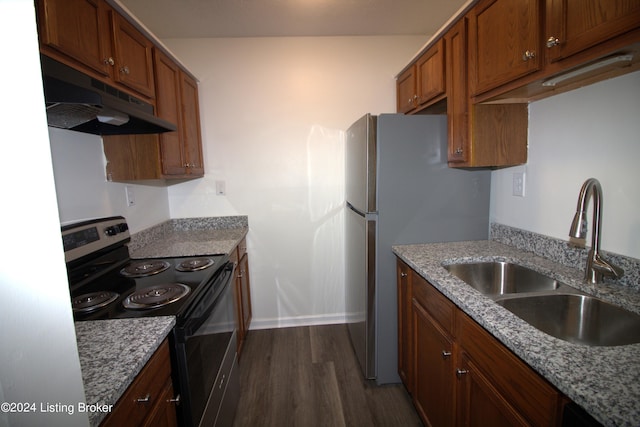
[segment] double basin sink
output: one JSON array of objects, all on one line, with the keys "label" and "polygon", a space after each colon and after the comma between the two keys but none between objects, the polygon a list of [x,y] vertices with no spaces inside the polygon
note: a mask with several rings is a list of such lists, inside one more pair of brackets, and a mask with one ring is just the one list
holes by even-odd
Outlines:
[{"label": "double basin sink", "polygon": [[571,343],[593,346],[616,346],[640,343],[640,315],[611,304],[558,281],[548,276],[518,264],[506,262],[481,262],[453,264],[444,266],[449,272],[542,332]]}]

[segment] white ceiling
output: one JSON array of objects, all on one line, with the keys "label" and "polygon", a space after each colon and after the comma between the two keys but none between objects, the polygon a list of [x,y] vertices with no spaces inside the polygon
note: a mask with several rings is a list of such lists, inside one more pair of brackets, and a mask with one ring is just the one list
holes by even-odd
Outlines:
[{"label": "white ceiling", "polygon": [[118,0],[160,39],[181,38],[238,37],[308,36],[433,35],[467,0]]}]

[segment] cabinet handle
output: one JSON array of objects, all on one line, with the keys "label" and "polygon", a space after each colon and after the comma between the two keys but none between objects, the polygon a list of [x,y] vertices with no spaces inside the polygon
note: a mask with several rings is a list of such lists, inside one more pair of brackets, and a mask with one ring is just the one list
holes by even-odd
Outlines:
[{"label": "cabinet handle", "polygon": [[535,58],[536,54],[535,55],[535,51],[531,51],[527,50],[523,55],[523,61],[525,61],[525,62]]},{"label": "cabinet handle", "polygon": [[445,359],[446,359],[452,355],[452,353],[448,351],[444,350],[440,353],[442,354],[442,358]]},{"label": "cabinet handle", "polygon": [[113,66],[115,63],[114,59],[111,57],[107,58],[106,57],[103,61],[105,65],[108,65]]},{"label": "cabinet handle", "polygon": [[126,75],[129,75],[130,74],[130,70],[129,70],[128,66],[125,66],[120,68],[120,72]]},{"label": "cabinet handle", "polygon": [[136,402],[141,403],[149,403],[151,398],[149,393],[147,393],[147,395],[145,397],[136,399]]},{"label": "cabinet handle", "polygon": [[461,148],[457,148],[454,153],[456,155],[462,155],[463,151],[463,149]]},{"label": "cabinet handle", "polygon": [[404,272],[401,272],[401,277],[403,278],[408,276],[408,274]]},{"label": "cabinet handle", "polygon": [[180,403],[181,399],[181,397],[179,393],[175,398],[169,399],[168,398],[167,403],[175,403],[177,407]]},{"label": "cabinet handle", "polygon": [[464,375],[465,375],[470,371],[462,369],[457,368],[459,369],[456,369],[456,375],[459,379]]},{"label": "cabinet handle", "polygon": [[546,44],[547,48],[551,48],[560,44],[559,39],[553,36],[552,36],[548,38]]}]

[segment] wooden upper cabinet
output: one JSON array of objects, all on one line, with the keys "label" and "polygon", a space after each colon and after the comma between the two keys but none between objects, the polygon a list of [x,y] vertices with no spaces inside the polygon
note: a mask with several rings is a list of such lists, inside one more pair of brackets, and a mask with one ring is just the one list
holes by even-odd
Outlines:
[{"label": "wooden upper cabinet", "polygon": [[200,121],[199,112],[199,103],[197,82],[188,75],[181,71],[180,87],[181,91],[182,115],[182,132],[184,143],[187,163],[190,175],[203,176],[204,172]]},{"label": "wooden upper cabinet", "polygon": [[416,63],[417,81],[418,106],[423,105],[442,98],[445,94],[445,65],[444,40],[441,38],[420,57]]},{"label": "wooden upper cabinet", "polygon": [[159,135],[160,141],[160,150],[162,169],[162,175],[184,175],[187,171],[182,135],[182,121],[180,84],[181,78],[180,69],[174,61],[159,50],[154,49],[154,63],[156,82],[156,111],[158,116],[177,125],[177,131],[167,132]]},{"label": "wooden upper cabinet", "polygon": [[397,92],[397,112],[402,113],[406,113],[415,109],[417,102],[416,66],[414,64],[399,75],[396,82]]},{"label": "wooden upper cabinet", "polygon": [[469,12],[469,39],[470,43],[469,56],[471,95],[479,94],[541,69],[541,32],[542,24],[539,0],[482,0]]},{"label": "wooden upper cabinet", "polygon": [[115,62],[113,74],[114,80],[130,88],[151,98],[154,98],[154,76],[152,52],[153,46],[152,42],[141,33],[130,23],[114,11],[111,11],[112,20],[113,48]]},{"label": "wooden upper cabinet", "polygon": [[640,0],[600,0],[596,1],[572,0],[546,0],[546,15],[547,31],[545,35],[548,62],[560,60],[594,46],[601,42],[625,33],[636,28],[640,27]]},{"label": "wooden upper cabinet", "polygon": [[470,157],[469,112],[470,104],[468,92],[467,49],[467,20],[464,16],[445,33],[444,38],[447,51],[446,58],[446,83],[448,130],[448,162],[453,163],[467,163]]},{"label": "wooden upper cabinet", "polygon": [[80,63],[103,76],[109,76],[111,71],[110,58],[112,62],[109,32],[109,24],[106,4],[101,0],[37,0],[39,34],[42,52],[54,56],[62,54]]},{"label": "wooden upper cabinet", "polygon": [[103,146],[107,162],[106,172],[108,181],[121,181],[171,179],[186,179],[202,177],[204,173],[199,113],[198,87],[197,82],[176,63],[159,49],[155,49],[153,53],[155,74],[155,84],[157,115],[177,125],[177,131],[158,134],[140,135],[119,135],[103,136]]},{"label": "wooden upper cabinet", "polygon": [[398,76],[397,81],[397,112],[403,113],[407,113],[423,109],[444,98],[446,89],[445,84],[445,65],[444,42],[441,38],[417,59],[416,62]]},{"label": "wooden upper cabinet", "polygon": [[148,99],[153,99],[155,95],[152,50],[154,44],[103,0],[36,0],[41,52],[59,61],[69,65],[135,96],[143,96]]}]

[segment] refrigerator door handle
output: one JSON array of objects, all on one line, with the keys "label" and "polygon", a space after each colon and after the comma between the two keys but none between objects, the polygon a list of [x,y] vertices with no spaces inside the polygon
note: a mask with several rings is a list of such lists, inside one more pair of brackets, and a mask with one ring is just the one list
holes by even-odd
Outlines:
[{"label": "refrigerator door handle", "polygon": [[377,212],[363,212],[354,206],[349,202],[346,202],[347,208],[348,208],[355,213],[363,218],[367,220],[373,221],[377,219]]},{"label": "refrigerator door handle", "polygon": [[364,218],[366,214],[355,207],[349,202],[346,202],[347,207],[355,213]]}]

